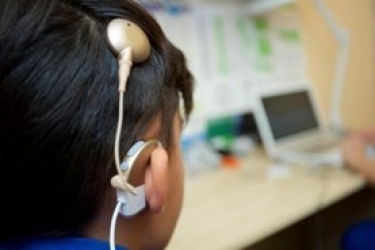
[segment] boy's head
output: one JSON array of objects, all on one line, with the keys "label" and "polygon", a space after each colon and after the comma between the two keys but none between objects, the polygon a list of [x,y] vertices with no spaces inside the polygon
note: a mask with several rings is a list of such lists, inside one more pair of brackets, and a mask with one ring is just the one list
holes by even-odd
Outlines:
[{"label": "boy's head", "polygon": [[[2,228],[1,239],[17,237],[81,235],[106,239],[112,210],[115,204],[115,191],[110,184],[110,179],[117,173],[114,165],[113,148],[118,116],[118,60],[110,50],[106,36],[106,29],[109,22],[116,18],[126,19],[138,25],[148,36],[151,46],[151,56],[143,63],[133,65],[127,86],[124,102],[124,122],[121,137],[121,156],[138,140],[157,139],[161,141],[168,155],[168,161],[155,160],[151,157],[145,169],[146,198],[149,208],[135,217],[118,221],[118,242],[136,248],[163,246],[168,240],[178,217],[182,198],[182,166],[179,140],[181,125],[180,116],[188,116],[192,107],[192,77],[186,67],[184,56],[166,38],[155,20],[132,0],[3,0],[0,4],[0,139],[0,192],[2,199],[0,214]],[[186,114],[179,114],[179,94],[183,97]]]}]

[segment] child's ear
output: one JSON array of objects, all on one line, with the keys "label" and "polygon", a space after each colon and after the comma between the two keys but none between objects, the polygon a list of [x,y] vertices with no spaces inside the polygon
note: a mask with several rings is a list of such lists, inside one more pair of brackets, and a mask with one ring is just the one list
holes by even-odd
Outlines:
[{"label": "child's ear", "polygon": [[165,206],[166,196],[167,192],[168,178],[168,157],[167,153],[164,148],[159,147],[153,151],[150,157],[150,163],[145,172],[145,190],[146,200],[149,206],[150,210],[156,213],[162,212]]}]

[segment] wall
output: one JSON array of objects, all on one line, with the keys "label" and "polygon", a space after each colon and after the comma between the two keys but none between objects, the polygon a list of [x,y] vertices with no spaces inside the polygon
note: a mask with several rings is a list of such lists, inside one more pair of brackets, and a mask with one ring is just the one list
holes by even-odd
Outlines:
[{"label": "wall", "polygon": [[[374,15],[375,11],[372,0],[324,0],[340,24],[346,28],[351,34],[351,47],[347,72],[345,79],[345,84],[341,114],[344,126],[350,129],[373,126],[375,126],[375,75],[374,71],[375,63]],[[327,117],[330,103],[331,92],[335,67],[336,45],[335,40],[324,21],[316,10],[311,0],[297,0],[301,15],[302,23],[303,37],[305,49],[308,75],[312,79],[317,90],[325,117]]]},{"label": "wall", "polygon": [[[374,71],[375,65],[375,41],[374,37],[375,29],[375,15],[374,0],[321,0],[325,2],[340,24],[348,30],[351,35],[351,46],[348,66],[345,78],[345,85],[342,103],[341,115],[345,126],[349,128],[358,128],[362,127],[375,126],[375,75]],[[296,0],[301,15],[304,47],[306,56],[307,68],[308,75],[315,85],[322,105],[325,117],[328,117],[336,59],[336,41],[322,18],[313,4],[313,0]],[[182,42],[186,44],[186,33]],[[174,29],[167,26],[166,31]],[[217,2],[217,0],[210,0],[210,2]],[[235,2],[243,2],[245,1],[236,0]],[[192,53],[188,49],[190,57]],[[199,2],[204,0],[195,0]],[[208,107],[207,103],[203,103]]]}]

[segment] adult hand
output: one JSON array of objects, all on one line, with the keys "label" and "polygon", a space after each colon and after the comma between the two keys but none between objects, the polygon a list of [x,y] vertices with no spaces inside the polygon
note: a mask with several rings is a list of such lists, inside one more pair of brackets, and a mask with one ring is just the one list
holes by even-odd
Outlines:
[{"label": "adult hand", "polygon": [[358,173],[362,175],[371,182],[375,185],[375,159],[369,158],[366,152],[368,146],[375,145],[375,129],[370,129],[368,130],[364,130],[353,133],[344,139],[342,143],[342,149],[343,157],[347,167]]}]

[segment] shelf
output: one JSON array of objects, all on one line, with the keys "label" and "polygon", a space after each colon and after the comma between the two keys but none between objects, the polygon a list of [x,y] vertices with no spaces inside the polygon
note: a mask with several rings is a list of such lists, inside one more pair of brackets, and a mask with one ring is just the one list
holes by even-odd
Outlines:
[{"label": "shelf", "polygon": [[264,13],[271,10],[286,4],[289,4],[295,2],[294,0],[252,0],[247,4],[247,8],[248,12],[249,13],[253,15]]}]

